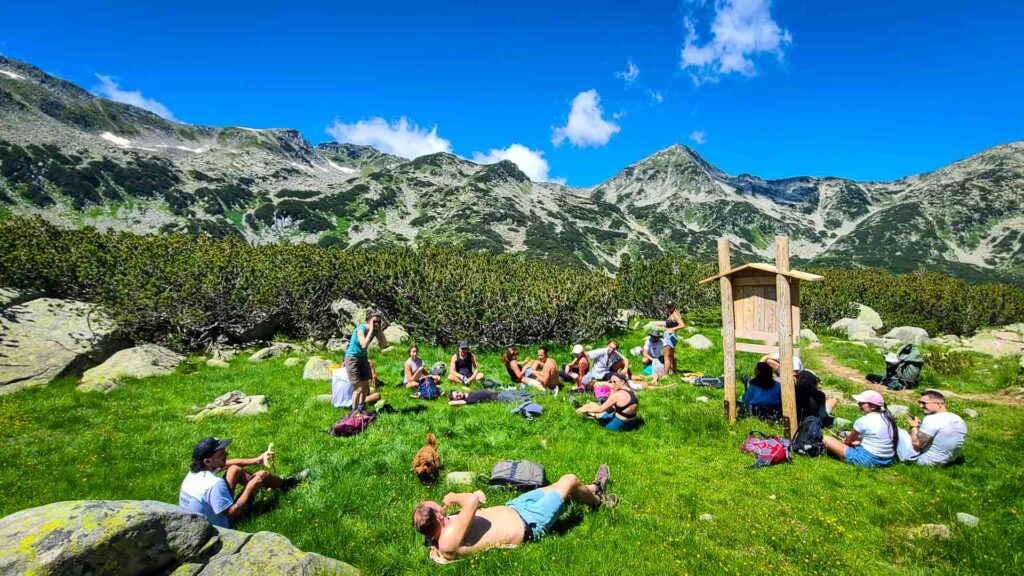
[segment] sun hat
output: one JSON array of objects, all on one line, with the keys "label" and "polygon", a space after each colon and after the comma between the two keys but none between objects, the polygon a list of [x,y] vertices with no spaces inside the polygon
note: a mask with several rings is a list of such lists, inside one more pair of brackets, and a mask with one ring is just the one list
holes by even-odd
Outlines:
[{"label": "sun hat", "polygon": [[219,439],[212,437],[206,437],[199,441],[195,446],[193,452],[193,460],[200,461],[209,458],[219,450],[226,448],[232,441],[232,439]]},{"label": "sun hat", "polygon": [[880,393],[874,390],[867,390],[859,394],[851,397],[859,403],[867,403],[879,406],[884,406],[884,398]]},{"label": "sun hat", "polygon": [[584,352],[584,348],[581,344],[577,344],[573,347],[572,352],[572,354],[581,354]]}]

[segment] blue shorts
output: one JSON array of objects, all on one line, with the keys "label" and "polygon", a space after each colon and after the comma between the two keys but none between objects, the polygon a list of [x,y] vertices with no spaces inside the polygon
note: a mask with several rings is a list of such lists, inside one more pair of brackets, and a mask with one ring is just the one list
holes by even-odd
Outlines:
[{"label": "blue shorts", "polygon": [[553,524],[564,507],[564,501],[559,493],[554,489],[545,491],[542,487],[528,492],[510,501],[506,505],[514,509],[520,516],[529,529],[533,540],[541,539]]},{"label": "blue shorts", "polygon": [[676,347],[678,341],[678,337],[676,333],[672,332],[666,332],[663,337],[663,346],[668,347]]},{"label": "blue shorts", "polygon": [[892,465],[895,460],[891,458],[887,460],[878,457],[868,451],[860,446],[855,447],[847,447],[845,453],[845,458],[848,463],[855,466],[870,467],[884,467]]},{"label": "blue shorts", "polygon": [[598,421],[606,430],[613,431],[630,431],[636,429],[638,425],[638,421],[635,417],[629,420],[623,420],[616,417],[612,412],[607,412],[598,419]]}]

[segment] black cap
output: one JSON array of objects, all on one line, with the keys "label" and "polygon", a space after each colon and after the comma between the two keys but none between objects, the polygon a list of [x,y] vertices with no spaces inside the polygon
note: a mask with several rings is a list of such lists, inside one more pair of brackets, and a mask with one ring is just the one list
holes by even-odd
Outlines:
[{"label": "black cap", "polygon": [[193,460],[201,461],[210,457],[219,450],[226,448],[232,441],[232,439],[219,439],[212,437],[206,437],[199,441],[194,447],[192,456]]},{"label": "black cap", "polygon": [[468,341],[460,341],[459,344],[459,349],[468,349],[469,345]]}]

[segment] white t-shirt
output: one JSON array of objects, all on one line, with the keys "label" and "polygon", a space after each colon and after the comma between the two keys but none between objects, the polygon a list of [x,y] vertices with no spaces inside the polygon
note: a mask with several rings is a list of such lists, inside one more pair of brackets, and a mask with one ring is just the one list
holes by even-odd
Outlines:
[{"label": "white t-shirt", "polygon": [[645,341],[644,347],[652,358],[657,358],[661,356],[663,351],[664,343],[663,339],[660,338],[656,341],[652,341],[652,339],[649,335]]},{"label": "white t-shirt", "polygon": [[594,377],[599,379],[608,375],[613,365],[624,359],[621,353],[616,350],[612,355],[607,354],[607,348],[602,349],[592,350],[588,352],[588,356],[594,361],[591,368],[591,373]]},{"label": "white t-shirt", "polygon": [[892,434],[884,416],[877,412],[872,412],[861,417],[854,422],[853,429],[861,435],[861,447],[880,459],[891,459],[894,455]]},{"label": "white t-shirt", "polygon": [[209,471],[202,471],[197,473],[190,472],[183,481],[179,493],[179,506],[206,516],[212,525],[225,528],[229,527],[228,518],[225,512],[235,502],[224,479]]},{"label": "white t-shirt", "polygon": [[[417,357],[415,361],[411,358],[406,359],[405,365],[409,367],[411,373],[415,373],[419,368],[422,368],[424,363],[422,359]],[[408,384],[408,378],[404,374],[403,370],[403,384]]]},{"label": "white t-shirt", "polygon": [[919,433],[932,437],[932,443],[916,459],[917,465],[941,465],[956,460],[959,456],[967,434],[967,428],[963,419],[959,416],[950,412],[941,412],[936,414],[926,415],[921,422]]},{"label": "white t-shirt", "polygon": [[352,401],[354,393],[354,389],[349,380],[346,368],[343,366],[332,371],[331,386],[332,405],[337,408],[348,408],[352,406]]}]

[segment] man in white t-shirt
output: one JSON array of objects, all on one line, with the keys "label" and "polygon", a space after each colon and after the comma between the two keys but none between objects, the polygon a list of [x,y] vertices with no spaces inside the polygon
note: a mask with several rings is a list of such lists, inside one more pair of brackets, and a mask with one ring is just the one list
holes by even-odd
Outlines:
[{"label": "man in white t-shirt", "polygon": [[[263,469],[251,474],[245,471],[245,467],[260,464],[266,465],[273,456],[273,450],[268,450],[257,458],[227,460],[227,447],[233,440],[208,437],[203,439],[194,447],[190,471],[182,482],[179,494],[179,506],[206,516],[212,525],[227,528],[230,520],[236,518],[253,498],[260,487],[291,489],[303,481],[309,473],[308,469],[288,478],[281,478]],[[236,500],[234,494],[237,486],[245,486]],[[223,477],[216,475],[221,470],[226,470]]]},{"label": "man in white t-shirt", "polygon": [[642,363],[646,366],[651,364],[656,361],[660,364],[664,365],[664,359],[663,355],[664,343],[658,330],[652,330],[646,339],[642,348]]},{"label": "man in white t-shirt", "polygon": [[922,395],[918,403],[925,415],[922,420],[912,417],[906,418],[911,427],[909,435],[911,445],[905,453],[901,448],[900,458],[905,461],[912,461],[919,465],[943,465],[957,460],[961,454],[961,450],[967,435],[967,428],[963,419],[958,415],[948,412],[943,394],[934,390],[927,390]]},{"label": "man in white t-shirt", "polygon": [[592,380],[601,381],[606,381],[610,379],[612,373],[628,371],[628,361],[622,354],[618,352],[618,345],[617,341],[611,340],[605,349],[592,350],[588,352],[588,357],[594,361],[591,368]]}]

